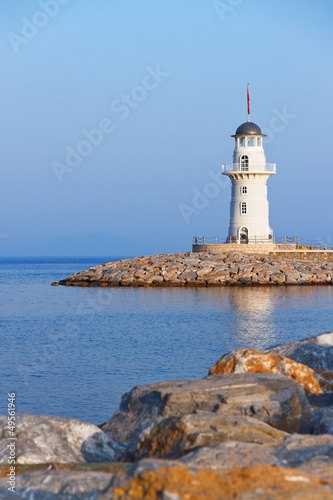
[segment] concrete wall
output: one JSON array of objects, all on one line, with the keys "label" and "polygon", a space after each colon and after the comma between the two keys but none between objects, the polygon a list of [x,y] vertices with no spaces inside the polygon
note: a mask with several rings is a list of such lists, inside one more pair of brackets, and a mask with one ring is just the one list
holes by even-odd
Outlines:
[{"label": "concrete wall", "polygon": [[194,245],[192,251],[195,252],[207,252],[219,254],[223,253],[236,252],[246,253],[263,254],[268,254],[274,251],[278,251],[282,248],[289,251],[296,249],[296,245],[292,244],[288,245],[268,244],[216,244]]},{"label": "concrete wall", "polygon": [[270,257],[275,257],[287,259],[293,259],[304,260],[325,262],[326,261],[333,261],[333,250],[307,250],[309,251],[299,250],[292,251],[284,250],[279,250],[281,251],[269,253]]},{"label": "concrete wall", "polygon": [[216,254],[220,254],[233,252],[268,255],[279,258],[290,259],[325,261],[333,261],[333,250],[297,250],[295,244],[217,244],[208,244],[206,245],[193,245],[192,250],[194,252],[204,252]]}]

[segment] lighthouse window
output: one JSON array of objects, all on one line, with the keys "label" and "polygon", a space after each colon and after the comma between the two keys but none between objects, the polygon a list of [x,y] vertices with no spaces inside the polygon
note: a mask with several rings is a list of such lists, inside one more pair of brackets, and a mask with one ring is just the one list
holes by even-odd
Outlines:
[{"label": "lighthouse window", "polygon": [[257,140],[257,146],[261,146],[261,138],[258,137]]},{"label": "lighthouse window", "polygon": [[246,155],[242,155],[240,159],[240,170],[243,171],[248,171],[249,169],[249,163],[248,156]]},{"label": "lighthouse window", "polygon": [[245,145],[245,137],[242,137],[240,140],[240,145],[244,147]]},{"label": "lighthouse window", "polygon": [[254,138],[248,138],[247,141],[247,146],[254,146]]},{"label": "lighthouse window", "polygon": [[247,204],[246,202],[242,202],[241,205],[241,214],[247,214]]},{"label": "lighthouse window", "polygon": [[242,194],[247,194],[247,186],[243,186],[242,189]]}]

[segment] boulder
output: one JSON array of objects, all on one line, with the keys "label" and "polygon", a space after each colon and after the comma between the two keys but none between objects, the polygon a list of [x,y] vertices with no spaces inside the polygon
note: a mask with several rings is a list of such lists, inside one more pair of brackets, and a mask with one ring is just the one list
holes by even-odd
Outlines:
[{"label": "boulder", "polygon": [[225,415],[211,412],[211,413],[200,412],[200,413],[165,418],[157,421],[144,431],[137,445],[135,456],[136,460],[146,457],[152,457],[179,458],[195,448],[203,446],[212,446],[219,442],[231,440],[234,441],[262,443],[282,442],[287,433],[276,429],[265,423],[254,418],[239,416]]},{"label": "boulder", "polygon": [[232,441],[222,442],[212,447],[202,447],[179,459],[179,461],[192,467],[222,469],[230,469],[236,467],[247,467],[251,466],[262,465],[294,467],[303,470],[311,471],[312,474],[322,477],[322,470],[326,468],[325,474],[330,476],[333,481],[333,436],[327,435],[321,435],[315,436],[294,434],[286,437],[282,443],[274,443],[264,444],[237,442]]},{"label": "boulder", "polygon": [[322,408],[328,407],[333,405],[333,393],[324,393],[324,394],[316,396],[308,396],[308,400],[310,404],[311,411],[312,413]]},{"label": "boulder", "polygon": [[257,374],[248,373],[232,375],[213,375],[201,380],[194,380],[165,382],[134,388],[130,393],[123,396],[120,408],[109,421],[101,428],[114,439],[129,442],[129,451],[134,453],[141,432],[159,418],[203,412],[214,412],[222,414],[251,416],[265,422],[278,429],[288,432],[297,432],[306,429],[310,420],[310,407],[303,388],[297,382],[286,377],[270,374]]},{"label": "boulder", "polygon": [[295,469],[283,467],[273,467],[265,465],[243,468],[237,467],[230,471],[199,469],[190,467],[171,461],[146,459],[120,472],[115,475],[109,488],[98,499],[107,500],[111,498],[118,500],[195,500],[203,499],[216,500],[228,499],[243,500],[291,499],[296,500],[312,499],[333,500],[333,481],[322,479]]},{"label": "boulder", "polygon": [[278,272],[273,272],[270,277],[271,281],[277,284],[284,284],[286,280],[286,276],[284,273]]},{"label": "boulder", "polygon": [[177,277],[181,280],[196,280],[197,276],[196,272],[192,270],[185,270]]},{"label": "boulder", "polygon": [[198,277],[201,276],[205,276],[212,271],[213,267],[214,266],[206,266],[208,267],[203,267],[197,270],[196,273]]},{"label": "boulder", "polygon": [[[94,425],[76,420],[47,416],[36,416],[21,414],[16,414],[16,444],[16,463],[21,464],[35,464],[48,462],[61,463],[90,462],[112,462],[121,460],[125,450],[125,445],[111,438]],[[7,463],[8,457],[8,444],[7,417],[0,417],[0,425],[2,429],[0,441],[0,463]]]},{"label": "boulder", "polygon": [[[172,500],[201,499],[218,500],[230,498],[241,500],[260,500],[290,498],[297,500],[320,498],[324,500],[333,498],[333,474],[328,475],[326,471],[332,471],[330,452],[333,436],[290,436],[281,444],[276,446],[245,443],[223,443],[211,448],[203,448],[178,461],[155,459],[145,459],[123,468],[114,474],[90,471],[86,472],[62,471],[35,471],[25,472],[16,476],[16,494],[8,491],[7,478],[0,479],[0,497],[5,500],[20,498],[32,498],[36,500],[55,500],[60,499],[97,500]],[[202,460],[199,466],[198,453],[211,451],[210,463]],[[257,465],[241,466],[247,462],[256,462],[259,454],[265,462]],[[231,451],[233,444],[241,445],[236,455]],[[319,471],[325,460],[327,461],[323,477]],[[273,450],[269,454],[269,449],[277,449],[275,458]],[[197,464],[193,465],[195,453],[197,457]],[[305,470],[310,467],[311,473]]]},{"label": "boulder", "polygon": [[311,423],[311,432],[316,435],[321,434],[333,434],[333,406],[327,407],[316,411],[312,414]]},{"label": "boulder", "polygon": [[333,332],[328,332],[313,337],[281,344],[265,350],[267,352],[279,354],[298,362],[306,365],[315,370],[331,370],[333,366]]},{"label": "boulder", "polygon": [[[318,374],[311,368],[305,365],[284,357],[281,354],[260,352],[254,349],[241,349],[228,354],[222,357],[209,371],[210,375],[216,374],[249,373],[273,373],[287,376],[298,381],[308,393],[316,395],[321,394],[330,390],[332,386],[327,379],[329,375],[324,373]],[[332,377],[333,379],[333,373],[331,372]]]},{"label": "boulder", "polygon": [[[164,276],[164,281],[167,282],[174,282],[178,277],[180,273],[181,272],[173,269],[172,270],[168,270]],[[185,284],[185,280],[183,280],[184,282]]]},{"label": "boulder", "polygon": [[0,479],[0,496],[1,500],[12,500],[24,498],[30,500],[96,500],[100,498],[100,495],[109,485],[113,476],[109,473],[90,471],[50,471],[33,471],[25,472],[16,476],[15,481],[16,485],[15,489],[15,493],[8,490],[7,478]]}]

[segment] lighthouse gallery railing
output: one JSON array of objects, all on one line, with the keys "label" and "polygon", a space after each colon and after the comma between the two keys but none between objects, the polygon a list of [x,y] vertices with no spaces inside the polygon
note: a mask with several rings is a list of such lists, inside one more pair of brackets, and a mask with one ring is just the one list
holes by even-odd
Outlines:
[{"label": "lighthouse gallery railing", "polygon": [[222,165],[222,173],[237,172],[266,172],[275,173],[276,171],[276,164],[271,163],[261,164],[251,164],[253,163],[246,164],[242,164],[229,162],[227,163]]}]

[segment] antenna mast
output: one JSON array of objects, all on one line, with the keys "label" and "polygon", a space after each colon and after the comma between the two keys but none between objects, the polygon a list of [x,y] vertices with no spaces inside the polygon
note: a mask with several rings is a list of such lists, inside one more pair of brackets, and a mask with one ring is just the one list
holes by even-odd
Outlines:
[{"label": "antenna mast", "polygon": [[250,104],[249,89],[249,82],[247,85],[247,100],[248,116],[248,122],[250,122]]}]

